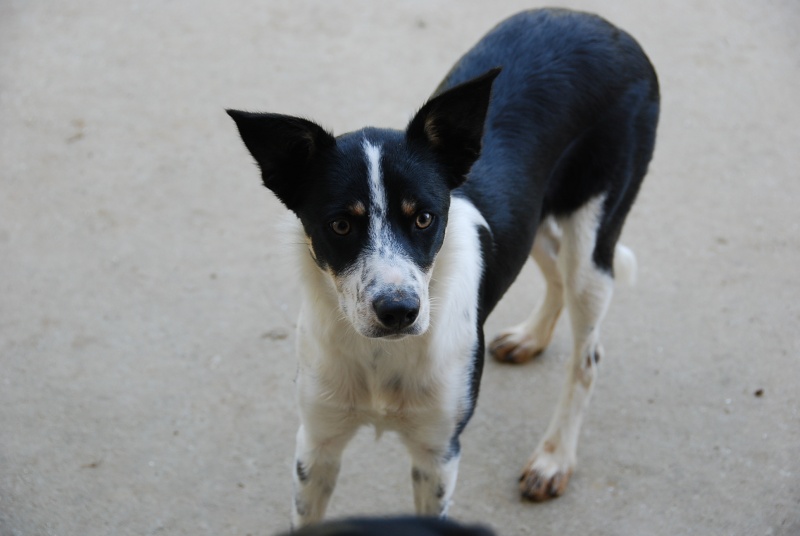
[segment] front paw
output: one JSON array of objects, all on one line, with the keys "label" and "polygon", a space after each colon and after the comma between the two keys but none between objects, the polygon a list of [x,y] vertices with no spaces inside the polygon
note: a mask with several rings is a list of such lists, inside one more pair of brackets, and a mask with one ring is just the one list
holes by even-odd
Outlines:
[{"label": "front paw", "polygon": [[562,495],[566,489],[568,483],[573,471],[573,464],[559,462],[556,456],[550,453],[537,451],[527,463],[519,480],[519,486],[522,497],[535,502],[545,501]]}]

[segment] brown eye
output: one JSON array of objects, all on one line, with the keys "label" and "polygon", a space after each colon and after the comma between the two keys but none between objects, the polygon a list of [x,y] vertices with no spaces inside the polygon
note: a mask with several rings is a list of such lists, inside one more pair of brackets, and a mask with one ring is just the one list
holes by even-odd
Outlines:
[{"label": "brown eye", "polygon": [[345,219],[338,219],[330,223],[331,229],[337,234],[341,236],[347,235],[351,231],[351,226],[349,221]]},{"label": "brown eye", "polygon": [[416,217],[415,224],[418,229],[425,229],[429,227],[433,221],[433,215],[426,212],[421,212]]}]

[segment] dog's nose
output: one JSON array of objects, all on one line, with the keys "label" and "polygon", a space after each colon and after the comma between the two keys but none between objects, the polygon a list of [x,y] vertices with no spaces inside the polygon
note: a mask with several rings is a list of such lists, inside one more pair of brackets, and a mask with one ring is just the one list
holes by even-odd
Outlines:
[{"label": "dog's nose", "polygon": [[419,314],[420,302],[416,296],[398,295],[392,296],[382,296],[377,298],[373,303],[373,307],[380,322],[386,327],[395,330],[400,330],[413,324]]}]

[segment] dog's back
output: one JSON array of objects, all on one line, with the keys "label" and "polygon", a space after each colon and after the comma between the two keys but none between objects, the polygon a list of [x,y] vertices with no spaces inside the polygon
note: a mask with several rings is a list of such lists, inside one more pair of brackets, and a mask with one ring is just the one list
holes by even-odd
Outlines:
[{"label": "dog's back", "polygon": [[[598,16],[559,9],[544,9],[520,13],[500,23],[458,61],[434,94],[438,94],[498,66],[503,68],[492,87],[492,97],[486,120],[481,154],[460,192],[476,205],[488,222],[493,234],[493,254],[486,258],[487,280],[498,283],[488,288],[483,302],[488,314],[516,276],[530,249],[539,222],[549,215],[565,216],[598,195],[611,190],[621,206],[606,212],[610,235],[595,254],[601,267],[611,271],[614,245],[624,217],[635,197],[653,151],[659,106],[659,90],[656,74],[644,52],[632,37]],[[631,162],[629,168],[621,167],[623,162]]]}]

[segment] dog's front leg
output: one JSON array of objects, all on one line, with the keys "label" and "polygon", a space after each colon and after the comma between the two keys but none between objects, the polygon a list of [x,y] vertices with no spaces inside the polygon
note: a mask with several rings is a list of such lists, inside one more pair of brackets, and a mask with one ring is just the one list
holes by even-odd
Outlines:
[{"label": "dog's front leg", "polygon": [[412,477],[416,514],[423,516],[436,516],[445,517],[454,491],[458,471],[459,457],[457,455],[448,459],[413,459]]},{"label": "dog's front leg", "polygon": [[294,488],[292,526],[298,528],[320,521],[323,517],[337,480],[343,450],[355,433],[357,426],[343,426],[333,431],[306,422],[298,430],[293,478]]},{"label": "dog's front leg", "polygon": [[416,514],[423,516],[436,516],[445,517],[455,488],[460,457],[457,440],[438,441],[420,434],[408,434],[403,436],[403,440],[411,455],[412,461],[412,469],[411,474]]}]

